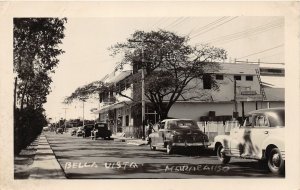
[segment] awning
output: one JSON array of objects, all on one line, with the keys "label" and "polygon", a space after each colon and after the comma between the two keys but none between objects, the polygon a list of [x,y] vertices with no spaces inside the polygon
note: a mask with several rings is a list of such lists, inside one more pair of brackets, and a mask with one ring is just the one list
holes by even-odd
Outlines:
[{"label": "awning", "polygon": [[117,109],[123,107],[127,105],[129,105],[133,102],[131,101],[122,101],[124,102],[120,102],[112,104],[100,109],[93,111],[93,114],[96,114],[103,113],[109,110]]}]

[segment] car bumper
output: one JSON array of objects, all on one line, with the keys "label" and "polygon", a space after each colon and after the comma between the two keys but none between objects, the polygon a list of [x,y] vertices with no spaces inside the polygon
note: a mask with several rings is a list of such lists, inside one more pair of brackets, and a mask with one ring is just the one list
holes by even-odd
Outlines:
[{"label": "car bumper", "polygon": [[186,143],[172,143],[172,146],[188,147],[205,147],[210,145],[212,144],[208,142],[196,143],[190,143],[184,142]]}]

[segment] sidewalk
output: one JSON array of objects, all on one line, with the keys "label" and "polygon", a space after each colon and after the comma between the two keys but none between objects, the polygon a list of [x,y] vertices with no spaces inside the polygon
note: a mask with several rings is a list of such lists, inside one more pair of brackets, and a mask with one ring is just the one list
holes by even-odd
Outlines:
[{"label": "sidewalk", "polygon": [[66,179],[65,175],[63,171],[55,157],[53,152],[44,134],[41,134],[38,144],[37,150],[35,155],[33,164],[31,166],[31,173],[29,177],[29,179]]}]

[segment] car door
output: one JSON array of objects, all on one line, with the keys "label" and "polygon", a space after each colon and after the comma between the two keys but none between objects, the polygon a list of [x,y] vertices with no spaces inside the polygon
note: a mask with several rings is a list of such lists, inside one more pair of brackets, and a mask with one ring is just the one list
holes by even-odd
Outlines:
[{"label": "car door", "polygon": [[[248,126],[241,126],[239,127],[233,128],[230,132],[230,142],[227,142],[229,147],[230,147],[230,152],[232,155],[239,156],[242,154],[243,150],[244,142],[244,137],[246,132],[247,134]],[[226,148],[226,145],[225,146]]]},{"label": "car door", "polygon": [[164,146],[165,132],[166,128],[165,130],[167,122],[163,121],[164,122],[161,122],[159,126],[160,126],[158,131],[158,135],[157,142],[156,141],[157,146]]},{"label": "car door", "polygon": [[250,153],[252,157],[259,158],[263,157],[262,156],[262,145],[265,140],[270,134],[270,124],[268,118],[265,114],[258,114],[255,119],[255,123],[252,129],[251,130],[251,141],[252,145],[251,145],[246,148],[249,148],[248,152]]}]

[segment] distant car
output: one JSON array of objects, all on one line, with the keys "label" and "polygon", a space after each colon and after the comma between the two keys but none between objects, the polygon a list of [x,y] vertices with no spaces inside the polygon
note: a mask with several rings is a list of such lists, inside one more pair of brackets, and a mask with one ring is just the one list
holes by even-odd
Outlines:
[{"label": "distant car", "polygon": [[56,131],[57,135],[59,133],[63,134],[63,128],[57,128]]},{"label": "distant car", "polygon": [[78,127],[77,132],[76,130],[76,135],[77,137],[82,136],[83,136],[84,131],[83,133],[83,127]]},{"label": "distant car", "polygon": [[106,139],[104,138],[110,139],[110,138],[112,134],[112,133],[108,128],[108,127],[107,123],[103,122],[99,122],[101,123],[97,123],[94,125],[94,129],[91,132],[91,138],[94,139],[98,138],[100,137]]},{"label": "distant car", "polygon": [[70,132],[71,136],[77,135],[76,134],[76,133],[78,129],[77,127],[73,127]]},{"label": "distant car", "polygon": [[217,153],[218,159],[224,164],[228,163],[231,157],[234,157],[259,160],[268,167],[270,171],[276,174],[284,174],[285,168],[285,143],[284,139],[285,129],[285,112],[284,108],[272,108],[270,109],[263,109],[250,112],[243,126],[234,128],[230,131],[230,135],[220,135],[215,137],[215,149]]},{"label": "distant car", "polygon": [[83,130],[82,128],[83,132],[83,138],[90,137],[91,135],[91,131],[93,130],[94,126],[94,124],[87,124],[89,125],[84,125]]},{"label": "distant car", "polygon": [[46,131],[44,132],[49,131],[49,127],[43,127],[43,131]]},{"label": "distant car", "polygon": [[206,148],[210,145],[207,135],[202,132],[197,125],[196,121],[189,119],[165,119],[161,123],[153,125],[153,132],[149,136],[149,142],[151,150],[155,150],[158,147],[166,148],[168,154],[172,154],[176,148],[182,147],[185,148],[189,147],[202,148]]}]

